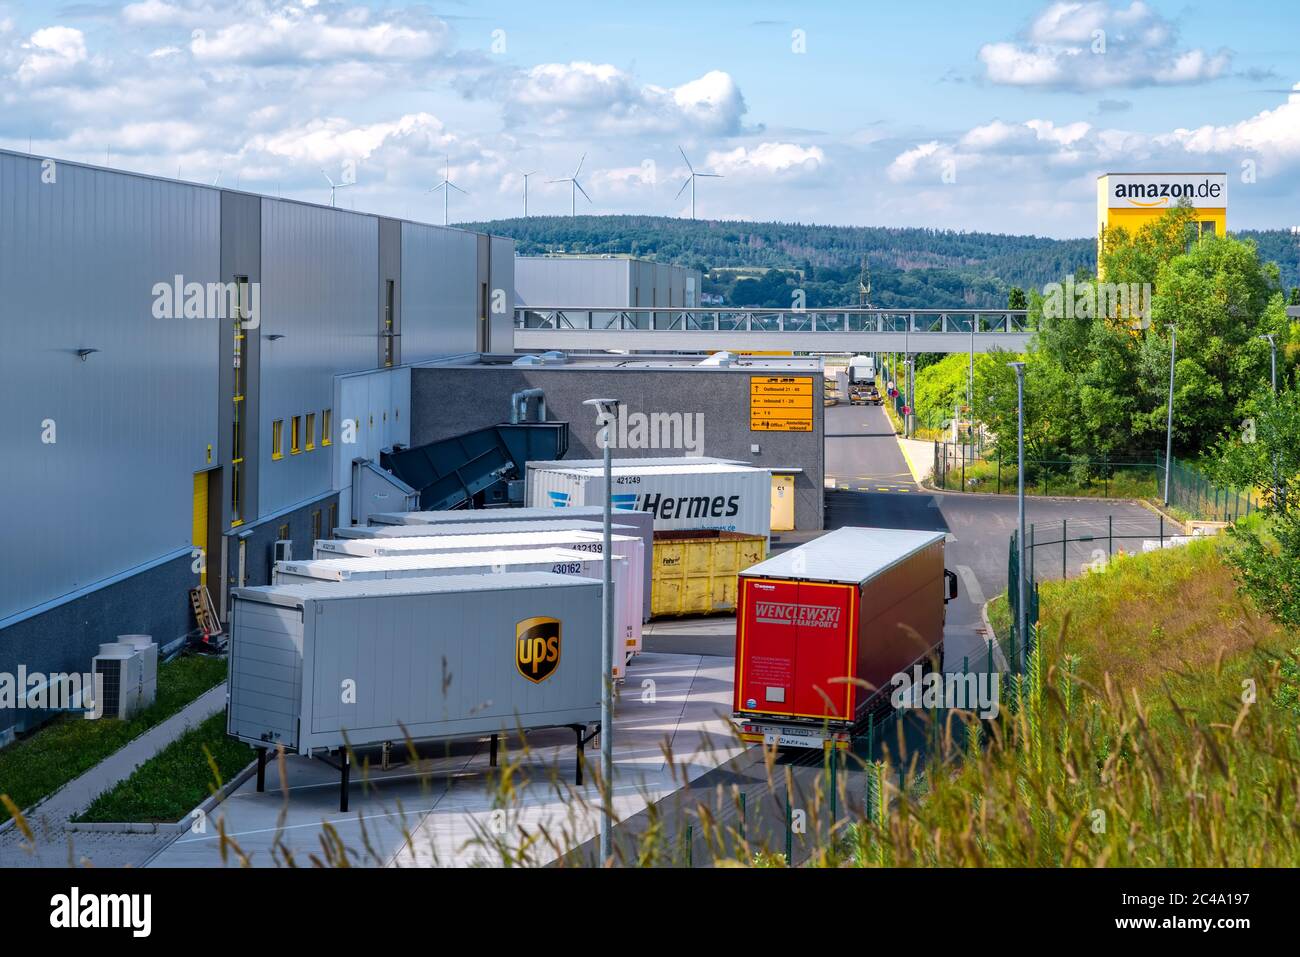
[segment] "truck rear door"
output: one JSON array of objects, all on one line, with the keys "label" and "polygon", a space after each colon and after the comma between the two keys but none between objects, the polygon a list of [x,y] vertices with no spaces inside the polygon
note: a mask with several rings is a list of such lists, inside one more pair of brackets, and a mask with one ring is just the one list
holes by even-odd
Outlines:
[{"label": "truck rear door", "polygon": [[847,585],[800,582],[798,588],[797,651],[795,669],[794,713],[802,716],[848,720],[853,716],[854,686],[842,679],[853,675],[851,640],[856,590]]},{"label": "truck rear door", "polygon": [[741,611],[739,622],[735,711],[818,719],[850,720],[853,713],[854,690],[851,684],[836,680],[852,674],[851,641],[856,591],[845,585],[744,578],[742,582]]},{"label": "truck rear door", "polygon": [[795,677],[796,631],[789,618],[789,610],[798,605],[798,583],[767,579],[742,578],[738,620],[736,694],[735,711],[765,714],[791,714],[794,699]]}]

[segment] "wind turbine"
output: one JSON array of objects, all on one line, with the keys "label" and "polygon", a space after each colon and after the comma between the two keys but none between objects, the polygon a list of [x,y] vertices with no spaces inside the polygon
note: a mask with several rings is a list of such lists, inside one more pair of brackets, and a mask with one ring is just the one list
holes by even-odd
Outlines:
[{"label": "wind turbine", "polygon": [[691,219],[695,219],[695,200],[696,196],[695,183],[696,178],[722,178],[722,174],[695,171],[683,150],[679,145],[679,150],[689,170],[689,175],[687,179],[679,190],[674,199],[678,198],[689,184],[691,191]]},{"label": "wind turbine", "polygon": [[528,216],[528,178],[533,175],[539,172],[535,170],[528,172],[519,171],[523,178],[524,189],[523,192],[523,214],[526,219]]},{"label": "wind turbine", "polygon": [[450,181],[450,164],[447,156],[446,174],[444,180],[427,191],[431,193],[440,190],[444,190],[444,225],[449,225],[449,195],[451,190],[455,190],[465,195],[469,195],[465,191]]},{"label": "wind turbine", "polygon": [[354,184],[347,182],[335,183],[329,175],[322,169],[322,174],[330,186],[330,206],[334,208],[337,189],[345,188]]},{"label": "wind turbine", "polygon": [[593,202],[583,189],[577,179],[578,174],[585,160],[585,153],[583,153],[577,166],[573,174],[569,177],[547,181],[549,183],[559,183],[568,182],[571,186],[571,216],[576,216],[576,196],[579,191],[589,203]]}]

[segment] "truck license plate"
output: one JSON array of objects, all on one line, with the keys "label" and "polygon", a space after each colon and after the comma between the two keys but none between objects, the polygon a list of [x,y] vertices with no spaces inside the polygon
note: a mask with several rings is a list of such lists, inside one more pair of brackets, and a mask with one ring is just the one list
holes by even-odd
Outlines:
[{"label": "truck license plate", "polygon": [[818,748],[824,747],[824,737],[821,731],[785,728],[787,729],[764,729],[764,741],[768,746]]}]

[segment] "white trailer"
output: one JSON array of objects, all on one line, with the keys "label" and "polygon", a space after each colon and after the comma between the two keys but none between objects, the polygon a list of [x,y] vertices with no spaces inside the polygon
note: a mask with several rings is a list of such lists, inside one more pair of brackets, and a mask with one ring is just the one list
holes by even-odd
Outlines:
[{"label": "white trailer", "polygon": [[[603,558],[590,552],[557,547],[484,551],[322,559],[277,562],[272,572],[272,585],[330,582],[353,582],[366,580],[535,571],[573,575],[603,580]],[[623,654],[615,653],[615,677],[622,678],[627,656],[639,653],[642,647],[641,578],[638,568],[616,554],[612,563],[616,608],[616,641],[621,643]]]},{"label": "white trailer", "polygon": [[[441,523],[427,526],[411,525],[368,525],[342,526],[334,530],[334,537],[344,539],[416,536],[467,535],[578,529],[599,532],[603,529],[603,522],[584,519],[556,519],[543,522],[512,522],[506,521],[470,523]],[[630,526],[624,526],[622,533],[633,531]]]},{"label": "white trailer", "polygon": [[[769,537],[771,517],[771,471],[721,460],[684,457],[680,459],[616,459],[611,466],[614,510],[639,510],[653,514],[655,530],[722,530]],[[529,462],[527,467],[526,500],[532,507],[552,506],[558,508],[604,502],[605,488],[603,465],[592,460],[577,462]]]},{"label": "white trailer", "polygon": [[875,361],[873,356],[865,355],[855,355],[850,360],[848,369],[850,384],[865,384],[870,385],[875,383],[876,377]]},{"label": "white trailer", "polygon": [[[492,735],[491,763],[495,764],[497,738],[514,730],[564,726],[574,729],[579,754],[578,773],[581,784],[581,751],[601,713],[601,582],[568,574],[516,573],[238,588],[232,593],[227,734],[258,748],[257,790],[263,790],[267,750],[278,746],[305,756],[335,752],[342,775],[340,809],[346,811],[351,750],[385,742],[441,740]],[[350,683],[353,695],[339,694]]]},{"label": "white trailer", "polygon": [[[387,512],[370,514],[369,520],[372,525],[412,526],[491,525],[501,522],[548,522],[559,518],[603,522],[603,504],[571,507],[560,513],[551,507],[531,508],[502,508],[467,510]],[[619,509],[614,520],[620,525],[634,527],[643,540],[645,563],[643,571],[643,621],[648,621],[651,614],[651,592],[654,519],[649,513],[636,510]]]}]

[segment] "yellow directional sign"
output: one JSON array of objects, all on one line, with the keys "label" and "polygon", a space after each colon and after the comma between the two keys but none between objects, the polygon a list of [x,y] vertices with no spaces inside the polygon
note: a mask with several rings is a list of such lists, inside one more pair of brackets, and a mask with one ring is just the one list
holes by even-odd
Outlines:
[{"label": "yellow directional sign", "polygon": [[802,376],[753,376],[751,380],[751,431],[764,431],[811,432],[813,428],[814,381],[812,377]]}]

